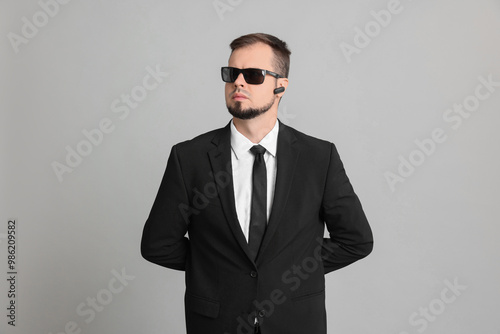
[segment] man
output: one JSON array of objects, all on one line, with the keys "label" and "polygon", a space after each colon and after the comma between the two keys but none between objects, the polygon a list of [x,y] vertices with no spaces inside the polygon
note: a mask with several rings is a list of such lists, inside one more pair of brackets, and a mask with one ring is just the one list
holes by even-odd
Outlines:
[{"label": "man", "polygon": [[[361,259],[371,252],[373,243],[372,234],[361,205],[346,175],[335,146],[331,143],[308,136],[280,122],[277,118],[278,104],[287,89],[290,53],[285,42],[266,34],[249,34],[232,41],[228,67],[222,68],[227,108],[233,117],[226,126],[173,146],[159,191],[144,228],[141,250],[145,259],[168,268],[185,271],[186,278],[185,308],[187,332],[191,334],[218,334],[253,333],[276,334],[326,334],[325,287],[324,275]],[[331,238],[323,238],[325,223]]]}]

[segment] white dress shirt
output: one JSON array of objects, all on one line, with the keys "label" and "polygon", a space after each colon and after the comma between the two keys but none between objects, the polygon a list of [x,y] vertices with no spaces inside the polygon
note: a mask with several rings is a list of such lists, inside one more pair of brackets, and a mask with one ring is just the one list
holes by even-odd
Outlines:
[{"label": "white dress shirt", "polygon": [[267,219],[269,220],[272,206],[275,186],[276,174],[276,156],[279,124],[278,120],[271,131],[258,143],[253,143],[247,138],[239,132],[231,120],[231,156],[235,202],[238,219],[247,241],[249,237],[249,230],[251,209],[252,187],[252,174],[255,155],[249,150],[253,146],[259,144],[265,148],[264,158],[266,166],[267,178]]}]

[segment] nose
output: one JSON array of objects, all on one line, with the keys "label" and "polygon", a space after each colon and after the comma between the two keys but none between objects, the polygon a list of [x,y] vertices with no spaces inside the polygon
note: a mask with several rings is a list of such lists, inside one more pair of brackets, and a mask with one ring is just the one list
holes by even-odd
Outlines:
[{"label": "nose", "polygon": [[244,81],[243,73],[240,73],[234,82],[235,87],[240,86],[244,86],[246,83],[245,79]]}]

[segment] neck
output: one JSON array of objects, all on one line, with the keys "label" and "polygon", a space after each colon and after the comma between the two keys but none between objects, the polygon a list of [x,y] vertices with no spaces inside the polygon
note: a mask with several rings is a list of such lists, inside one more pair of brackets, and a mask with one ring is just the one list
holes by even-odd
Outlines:
[{"label": "neck", "polygon": [[277,111],[272,110],[268,110],[266,113],[262,114],[257,117],[248,120],[244,120],[237,118],[233,117],[233,122],[237,130],[247,138],[253,143],[259,143],[273,128],[277,120]]}]

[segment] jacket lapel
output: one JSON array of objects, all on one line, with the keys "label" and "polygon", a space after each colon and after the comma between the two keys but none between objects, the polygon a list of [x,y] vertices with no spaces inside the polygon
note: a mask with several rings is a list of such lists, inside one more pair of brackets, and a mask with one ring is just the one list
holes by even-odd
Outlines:
[{"label": "jacket lapel", "polygon": [[270,217],[268,222],[268,226],[259,252],[257,258],[257,263],[260,263],[266,259],[259,255],[263,253],[271,241],[281,222],[281,217],[287,201],[293,179],[295,173],[295,169],[298,159],[299,151],[295,143],[297,139],[292,132],[289,127],[280,122],[279,128],[276,158],[277,171],[273,204]]},{"label": "jacket lapel", "polygon": [[[240,225],[237,215],[235,204],[234,188],[231,159],[231,147],[230,138],[231,132],[230,127],[230,123],[220,130],[212,140],[212,142],[216,147],[209,151],[208,153],[215,181],[220,198],[221,203],[226,219],[235,238],[250,260],[252,259],[247,242]],[[218,176],[220,175],[228,176],[229,180],[225,182],[217,182]]]}]

